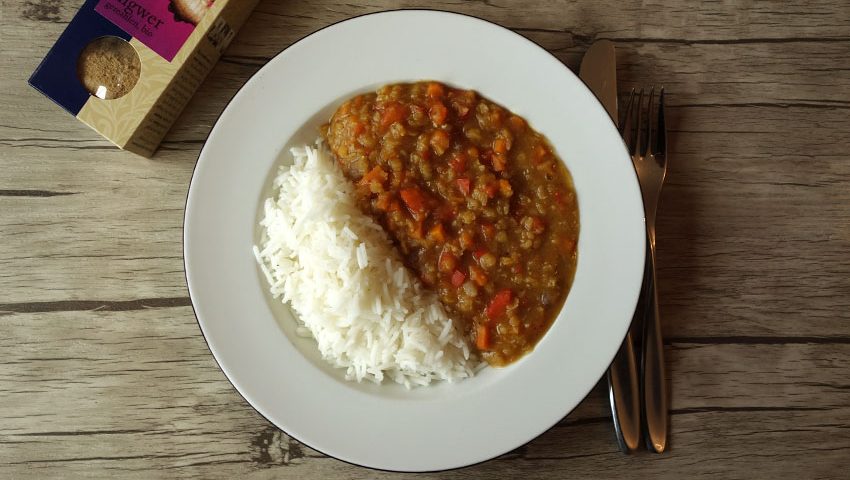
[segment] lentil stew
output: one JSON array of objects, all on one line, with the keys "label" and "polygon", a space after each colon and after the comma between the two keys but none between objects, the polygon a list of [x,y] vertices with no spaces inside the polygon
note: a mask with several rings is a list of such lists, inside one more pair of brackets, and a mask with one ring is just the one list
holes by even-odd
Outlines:
[{"label": "lentil stew", "polygon": [[386,85],[375,92],[356,96],[341,105],[321,131],[344,175],[356,185],[358,205],[383,226],[400,250],[407,266],[417,273],[426,286],[438,292],[441,301],[489,365],[505,366],[529,352],[548,330],[563,305],[574,276],[579,223],[577,203],[571,177],[544,136],[532,129],[526,120],[472,91],[453,88],[435,81]]}]

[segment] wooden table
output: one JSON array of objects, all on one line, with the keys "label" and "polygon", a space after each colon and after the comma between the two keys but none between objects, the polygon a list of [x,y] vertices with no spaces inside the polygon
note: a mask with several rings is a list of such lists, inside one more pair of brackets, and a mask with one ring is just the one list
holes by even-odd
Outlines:
[{"label": "wooden table", "polygon": [[158,154],[150,160],[119,151],[27,86],[25,81],[82,2],[2,0],[0,8],[0,478],[398,478],[414,476],[373,471],[343,463],[299,444],[258,415],[225,379],[204,342],[190,306],[182,264],[181,231],[187,187],[200,147],[229,98],[273,55],[309,32],[351,16],[390,8],[423,6],[474,14],[512,28],[548,49],[575,71],[589,43],[605,37],[617,42],[620,88],[663,83],[669,95],[670,169],[658,221],[659,279],[668,368],[672,381],[672,444],[668,454],[624,456],[617,450],[603,388],[599,385],[573,413],[536,440],[490,462],[461,470],[415,476],[421,478],[787,478],[846,478],[850,464],[850,230],[850,3],[832,0],[793,5],[788,2],[671,2],[666,9],[656,2],[580,1],[371,1],[365,6],[332,0],[262,2],[168,136]]}]

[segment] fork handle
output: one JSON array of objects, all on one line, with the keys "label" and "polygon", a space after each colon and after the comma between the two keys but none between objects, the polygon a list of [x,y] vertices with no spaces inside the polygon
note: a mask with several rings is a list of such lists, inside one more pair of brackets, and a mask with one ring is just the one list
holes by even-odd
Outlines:
[{"label": "fork handle", "polygon": [[640,390],[636,355],[634,345],[635,338],[640,338],[639,326],[643,323],[635,319],[628,330],[620,349],[609,367],[607,375],[609,400],[618,444],[622,452],[628,454],[634,452],[639,447],[641,439]]},{"label": "fork handle", "polygon": [[649,249],[645,285],[645,304],[646,308],[644,320],[641,371],[641,389],[645,427],[646,448],[657,453],[663,453],[667,446],[668,428],[668,404],[664,357],[658,302],[655,261],[655,251],[653,238],[649,243]]}]

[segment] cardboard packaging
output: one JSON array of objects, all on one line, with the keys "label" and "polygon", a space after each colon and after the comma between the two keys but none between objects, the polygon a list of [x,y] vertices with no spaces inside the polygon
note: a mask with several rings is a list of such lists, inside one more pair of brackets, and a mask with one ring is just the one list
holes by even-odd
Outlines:
[{"label": "cardboard packaging", "polygon": [[28,83],[119,147],[144,156],[151,156],[167,132],[256,5],[259,0],[87,0],[32,75]]}]

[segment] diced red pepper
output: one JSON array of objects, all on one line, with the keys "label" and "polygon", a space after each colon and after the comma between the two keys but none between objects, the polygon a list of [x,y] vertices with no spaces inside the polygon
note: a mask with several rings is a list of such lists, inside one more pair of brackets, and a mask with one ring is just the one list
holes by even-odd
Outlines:
[{"label": "diced red pepper", "polygon": [[464,196],[468,196],[470,193],[470,180],[467,178],[459,178],[455,180],[459,189]]},{"label": "diced red pepper", "polygon": [[449,161],[450,167],[457,173],[461,173],[465,171],[467,167],[467,160],[466,156],[462,153],[455,153]]},{"label": "diced red pepper", "polygon": [[426,211],[425,199],[421,191],[418,188],[412,187],[403,189],[399,192],[403,201],[412,215],[416,219],[424,218]]},{"label": "diced red pepper", "polygon": [[463,285],[466,279],[466,275],[459,270],[455,270],[451,278],[451,282],[453,286],[457,288]]},{"label": "diced red pepper", "polygon": [[512,299],[512,291],[509,289],[503,289],[496,293],[490,302],[485,312],[490,320],[497,319],[505,313]]},{"label": "diced red pepper", "polygon": [[490,331],[487,325],[479,324],[476,329],[476,347],[480,350],[484,351],[490,349],[491,345]]}]

